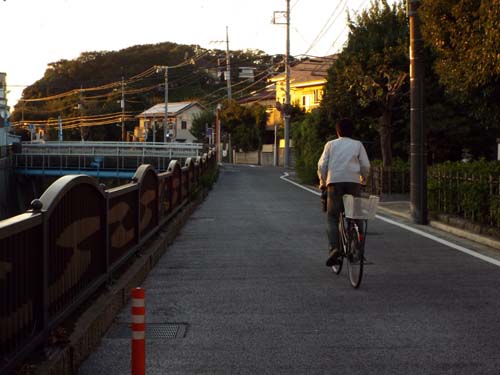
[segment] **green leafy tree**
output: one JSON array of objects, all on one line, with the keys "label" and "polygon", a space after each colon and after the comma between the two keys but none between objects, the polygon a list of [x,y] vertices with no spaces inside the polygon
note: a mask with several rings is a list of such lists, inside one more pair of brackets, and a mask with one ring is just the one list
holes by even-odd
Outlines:
[{"label": "green leafy tree", "polygon": [[[449,90],[463,99],[467,99],[472,94],[476,94],[486,89],[487,91],[483,97],[498,92],[498,87],[500,75],[500,0],[423,0],[420,10],[422,21],[422,31],[426,41],[434,48],[437,54],[435,66],[441,81]],[[494,89],[493,85],[497,86],[497,90]]]},{"label": "green leafy tree", "polygon": [[254,105],[248,108],[240,105],[235,101],[231,100],[224,103],[220,112],[219,117],[221,121],[221,131],[230,134],[232,144],[237,150],[241,150],[245,152],[259,150],[262,145],[262,141],[265,130],[265,126],[267,118],[265,108],[259,105]]},{"label": "green leafy tree", "polygon": [[330,70],[323,107],[331,127],[339,118],[347,116],[352,118],[357,122],[377,131],[379,136],[382,159],[385,166],[391,166],[393,157],[393,133],[404,125],[404,118],[401,114],[407,101],[408,85],[408,24],[402,3],[389,6],[386,0],[373,0],[371,8],[362,12],[353,19],[348,16],[348,23],[350,30],[346,46]]},{"label": "green leafy tree", "polygon": [[490,147],[484,144],[484,139],[495,139],[498,135],[500,120],[500,0],[423,0],[419,11],[422,19],[422,32],[425,40],[435,53],[434,68],[440,83],[444,86],[447,96],[457,103],[455,115],[462,114],[462,118],[467,118],[470,127],[468,136],[469,147],[473,149],[476,155],[492,156],[496,145],[490,141]]},{"label": "green leafy tree", "polygon": [[195,116],[193,120],[192,125],[190,132],[199,142],[206,142],[206,131],[207,127],[215,128],[215,114],[211,110],[206,110]]}]

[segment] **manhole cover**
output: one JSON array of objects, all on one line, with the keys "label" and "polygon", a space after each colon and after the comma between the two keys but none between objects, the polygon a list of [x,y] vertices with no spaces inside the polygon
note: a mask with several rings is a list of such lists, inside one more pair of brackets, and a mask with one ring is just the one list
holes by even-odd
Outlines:
[{"label": "manhole cover", "polygon": [[[187,323],[165,323],[161,324],[157,323],[146,323],[146,339],[173,339],[185,337],[187,330]],[[111,328],[106,337],[110,339],[131,339],[131,330],[130,323],[117,323]]]}]

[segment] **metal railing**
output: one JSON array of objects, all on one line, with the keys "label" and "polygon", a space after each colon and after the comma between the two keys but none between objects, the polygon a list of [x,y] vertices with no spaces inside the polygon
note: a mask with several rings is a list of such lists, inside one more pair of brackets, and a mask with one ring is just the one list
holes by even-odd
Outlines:
[{"label": "metal railing", "polygon": [[30,211],[0,222],[0,373],[8,372],[48,338],[50,332],[55,328],[111,277],[113,273],[137,252],[140,247],[166,223],[188,202],[190,196],[215,172],[217,164],[214,153],[210,152],[202,157],[187,159],[183,167],[178,161],[171,161],[166,172],[158,173],[149,165],[143,165],[138,168],[131,183],[107,190],[94,179],[85,175],[62,176],[48,188],[39,199],[32,202]]},{"label": "metal railing", "polygon": [[156,156],[163,156],[167,155],[171,158],[177,158],[196,157],[200,155],[203,145],[198,143],[178,143],[174,142],[170,143],[132,142],[46,142],[42,143],[32,142],[23,142],[21,154],[71,155],[114,156],[118,155],[135,157],[143,155]]},{"label": "metal railing", "polygon": [[369,176],[367,180],[367,191],[374,195],[391,194],[409,194],[410,190],[410,173],[409,169],[393,168],[389,168],[381,166],[374,166],[372,165]]},{"label": "metal railing", "polygon": [[195,143],[156,143],[134,142],[51,142],[39,143],[27,142],[22,144],[21,150],[13,155],[13,166],[19,170],[37,169],[42,171],[49,170],[65,170],[72,169],[77,171],[110,170],[118,171],[129,170],[134,171],[140,164],[153,164],[157,170],[163,171],[167,169],[170,160],[183,160],[200,156],[204,145]]}]

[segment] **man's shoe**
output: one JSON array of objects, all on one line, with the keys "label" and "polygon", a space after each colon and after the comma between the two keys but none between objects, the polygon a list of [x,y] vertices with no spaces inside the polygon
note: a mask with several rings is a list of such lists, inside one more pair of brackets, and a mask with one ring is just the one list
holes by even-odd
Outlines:
[{"label": "man's shoe", "polygon": [[329,256],[326,262],[326,266],[329,267],[330,267],[336,264],[340,264],[340,252],[338,249],[334,249],[330,251]]}]

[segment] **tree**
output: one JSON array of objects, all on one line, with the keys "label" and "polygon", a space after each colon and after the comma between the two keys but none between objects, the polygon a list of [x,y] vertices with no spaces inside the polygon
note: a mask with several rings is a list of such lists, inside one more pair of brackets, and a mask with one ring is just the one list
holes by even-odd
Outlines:
[{"label": "tree", "polygon": [[257,104],[255,104],[248,108],[240,105],[233,100],[224,102],[219,115],[221,123],[221,133],[230,133],[232,145],[237,149],[245,152],[250,151],[260,150],[263,136],[267,119],[265,108]]},{"label": "tree", "polygon": [[206,131],[207,127],[215,128],[215,114],[211,110],[206,110],[195,116],[193,120],[192,125],[190,132],[196,138],[198,142],[202,142],[206,141]]},{"label": "tree", "polygon": [[496,138],[500,120],[500,0],[423,0],[419,11],[422,19],[422,32],[426,43],[432,47],[436,55],[434,67],[440,82],[447,91],[473,119],[480,120],[483,136]]},{"label": "tree", "polygon": [[407,102],[408,84],[408,24],[402,3],[389,6],[386,0],[374,0],[370,9],[364,11],[353,19],[348,17],[349,32],[347,44],[335,62],[329,72],[325,98],[322,106],[332,125],[339,118],[348,116],[376,130],[380,139],[380,148],[384,166],[391,166],[393,157],[392,135],[404,124],[402,112]]}]

